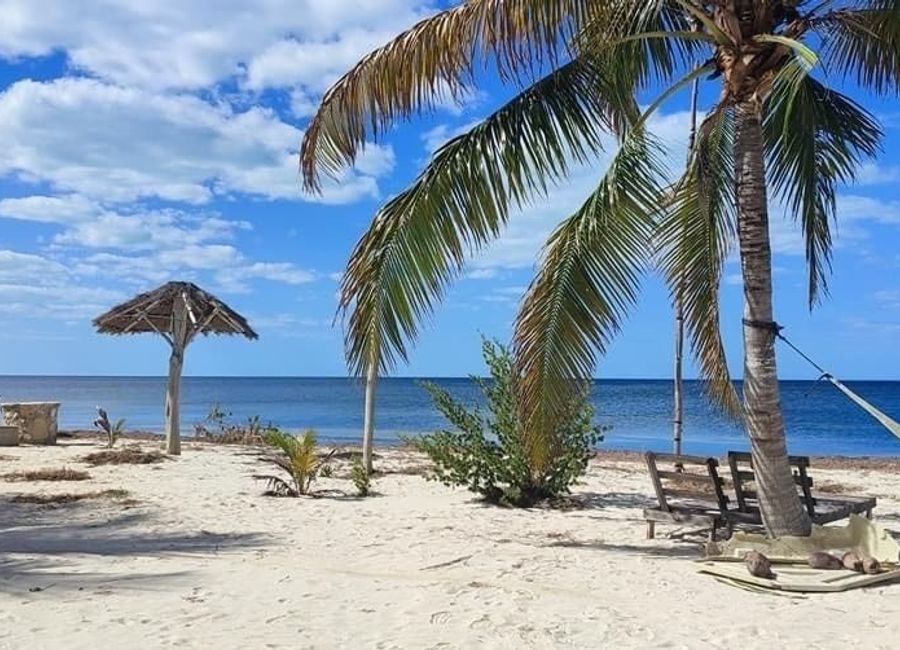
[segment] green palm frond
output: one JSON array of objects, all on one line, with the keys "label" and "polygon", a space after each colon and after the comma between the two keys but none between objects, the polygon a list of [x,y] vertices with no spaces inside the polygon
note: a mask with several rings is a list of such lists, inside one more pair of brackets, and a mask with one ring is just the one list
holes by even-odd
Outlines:
[{"label": "green palm frond", "polygon": [[346,337],[347,357],[353,372],[363,373],[371,362],[388,371],[399,357],[405,359],[407,342],[416,337],[420,320],[431,312],[450,281],[459,274],[468,255],[496,237],[506,222],[510,206],[521,206],[547,191],[548,187],[567,175],[570,164],[589,161],[601,148],[605,130],[620,129],[637,118],[637,109],[628,93],[618,106],[613,89],[608,92],[602,74],[588,62],[580,59],[567,64],[527,90],[465,134],[455,138],[442,147],[411,187],[387,203],[377,214],[372,225],[355,248],[342,281],[339,310],[350,314]]},{"label": "green palm frond", "polygon": [[900,92],[900,3],[896,0],[868,0],[854,3],[850,8],[837,9],[812,20],[810,25],[823,41],[823,59],[832,72],[854,76],[860,85],[871,89],[880,94],[895,94]]},{"label": "green palm frond", "polygon": [[301,148],[301,169],[306,187],[312,190],[318,189],[320,171],[335,176],[343,167],[352,165],[360,149],[368,139],[377,139],[394,121],[431,108],[443,96],[462,97],[475,72],[476,61],[493,60],[502,77],[518,80],[529,78],[547,62],[552,65],[559,61],[569,42],[601,4],[593,0],[469,0],[462,4],[429,17],[365,57],[327,92],[318,111],[308,126]]},{"label": "green palm frond", "polygon": [[619,0],[605,3],[602,11],[592,19],[576,39],[579,50],[607,60],[608,75],[619,80],[623,89],[634,92],[654,82],[665,85],[678,73],[686,67],[693,67],[700,51],[712,52],[709,46],[716,41],[708,32],[695,30],[687,12],[669,0],[646,0],[642,2]]},{"label": "green palm frond", "polygon": [[806,75],[798,86],[789,88],[776,84],[767,104],[764,131],[767,152],[769,180],[776,195],[786,202],[787,208],[800,223],[804,234],[809,277],[808,292],[810,308],[816,303],[821,293],[827,292],[827,277],[830,271],[832,240],[830,222],[836,215],[836,185],[852,181],[862,157],[873,157],[878,151],[882,132],[874,117],[848,97],[827,88],[813,78]]},{"label": "green palm frond", "polygon": [[592,376],[598,353],[602,354],[621,325],[627,311],[636,301],[642,276],[649,262],[654,216],[661,198],[660,184],[663,174],[656,146],[636,132],[627,137],[599,186],[578,211],[563,222],[552,235],[545,249],[538,273],[525,298],[515,326],[515,356],[520,366],[522,405],[533,462],[537,468],[553,443],[549,436],[576,383]]},{"label": "green palm frond", "polygon": [[687,329],[693,352],[705,383],[706,392],[714,403],[733,416],[741,415],[740,400],[731,380],[720,331],[719,288],[724,265],[734,240],[736,229],[736,210],[733,151],[734,135],[734,119],[731,109],[721,108],[709,116],[702,124],[685,174],[675,186],[665,215],[658,229],[659,266],[671,289],[674,298],[681,301]]}]

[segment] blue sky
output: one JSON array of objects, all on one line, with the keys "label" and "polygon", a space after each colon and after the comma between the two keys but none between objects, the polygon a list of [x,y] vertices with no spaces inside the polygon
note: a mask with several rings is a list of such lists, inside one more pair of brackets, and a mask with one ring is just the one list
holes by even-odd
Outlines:
[{"label": "blue sky", "polygon": [[[305,125],[323,90],[362,55],[435,9],[436,3],[422,0],[229,0],[216,3],[112,1],[94,2],[8,0],[0,34],[0,374],[165,374],[166,344],[150,336],[113,338],[94,335],[89,320],[119,301],[171,279],[189,279],[214,292],[250,318],[262,338],[256,342],[222,339],[198,341],[187,354],[187,375],[345,375],[340,326],[332,327],[338,278],[351,249],[380,204],[407,184],[438,144],[493,110],[511,91],[490,80],[462,106],[448,104],[433,115],[393,130],[387,141],[369,147],[357,166],[318,197],[303,195],[296,171],[296,150]],[[841,190],[831,297],[811,314],[806,308],[804,258],[799,233],[775,204],[772,213],[777,317],[797,343],[841,377],[900,379],[900,108],[840,86],[882,119],[886,133],[884,153],[862,170],[858,184]],[[507,339],[517,303],[531,276],[541,244],[556,223],[577,206],[604,170],[602,157],[545,200],[514,215],[507,233],[473,263],[430,322],[401,376],[455,376],[481,371],[479,333]],[[671,314],[665,289],[651,277],[641,301],[599,369],[600,377],[668,377],[671,365]],[[740,375],[740,290],[737,263],[731,261],[723,288],[723,327],[734,373]],[[673,165],[683,159],[688,117],[684,96],[666,105],[651,126],[670,145]],[[779,357],[783,377],[811,377],[811,371],[786,350]]]}]

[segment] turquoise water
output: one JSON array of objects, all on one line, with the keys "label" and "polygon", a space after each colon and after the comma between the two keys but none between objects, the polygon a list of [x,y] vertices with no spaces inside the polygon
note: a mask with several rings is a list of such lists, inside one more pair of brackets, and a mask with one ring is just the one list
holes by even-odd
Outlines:
[{"label": "turquoise water", "polygon": [[[363,389],[358,381],[342,378],[222,378],[190,377],[183,379],[182,421],[186,432],[204,419],[212,404],[219,403],[239,421],[254,415],[288,429],[315,428],[323,441],[334,443],[358,440],[362,424]],[[61,402],[60,428],[91,428],[96,405],[103,405],[113,418],[125,418],[129,429],[161,431],[165,378],[129,377],[0,377],[0,401],[44,400]],[[787,423],[790,451],[797,454],[846,455],[900,455],[900,442],[827,382],[790,381],[782,383],[782,399]],[[663,380],[604,380],[595,382],[592,398],[596,406],[598,423],[610,426],[604,446],[608,448],[638,450],[670,450],[671,383]],[[377,392],[377,441],[384,444],[397,443],[399,436],[431,431],[444,425],[417,379],[382,379]],[[702,398],[698,382],[686,382],[685,453],[719,454],[728,449],[746,449],[744,434],[712,410]],[[893,417],[900,420],[900,382],[846,382],[849,386]],[[480,395],[468,379],[434,379],[462,399],[476,404]]]}]

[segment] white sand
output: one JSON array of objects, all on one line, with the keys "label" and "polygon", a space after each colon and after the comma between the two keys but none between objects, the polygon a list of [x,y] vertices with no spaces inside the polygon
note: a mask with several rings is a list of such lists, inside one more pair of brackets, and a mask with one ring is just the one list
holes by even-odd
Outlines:
[{"label": "white sand", "polygon": [[[650,485],[640,464],[600,459],[576,492],[589,496],[590,508],[572,511],[515,511],[482,506],[463,490],[452,490],[414,475],[391,474],[376,481],[377,498],[278,499],[261,497],[262,485],[248,477],[261,468],[248,449],[187,445],[183,457],[160,465],[89,467],[93,480],[76,483],[0,483],[0,648],[333,648],[628,648],[632,647],[813,648],[897,648],[900,643],[900,584],[801,599],[748,593],[695,573],[690,560],[698,557],[701,538],[667,539],[671,527],[660,526],[661,539],[646,541],[639,510],[649,501]],[[872,471],[816,471],[818,480],[836,481],[879,498],[877,513],[887,527],[900,531],[900,476]],[[51,448],[2,449],[1,471],[63,466],[86,468],[78,458],[99,444],[80,440]],[[125,487],[139,503],[131,506],[100,500],[57,506],[8,503],[14,493],[84,492]],[[410,465],[409,454],[388,451],[382,467]],[[317,487],[353,491],[349,480],[321,480]]]}]

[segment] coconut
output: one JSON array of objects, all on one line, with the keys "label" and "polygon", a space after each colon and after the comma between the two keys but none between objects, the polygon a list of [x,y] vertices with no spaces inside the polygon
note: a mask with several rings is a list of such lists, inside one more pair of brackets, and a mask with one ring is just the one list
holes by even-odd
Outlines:
[{"label": "coconut", "polygon": [[751,575],[762,578],[773,579],[776,577],[771,568],[771,562],[766,556],[759,552],[755,551],[750,551],[744,555],[745,564],[748,571]]},{"label": "coconut", "polygon": [[863,572],[863,565],[862,561],[858,555],[852,551],[844,554],[841,559],[844,568],[858,572]]},{"label": "coconut", "polygon": [[810,567],[818,569],[828,569],[826,570],[840,569],[844,566],[841,560],[835,556],[828,553],[819,551],[811,553],[808,558],[808,563]]}]

